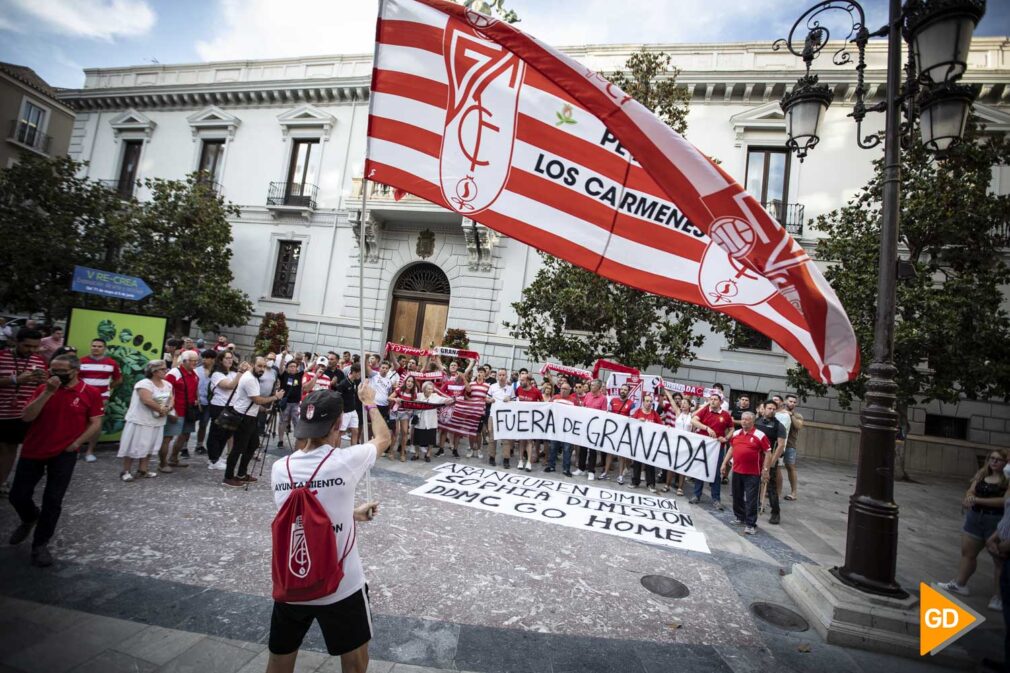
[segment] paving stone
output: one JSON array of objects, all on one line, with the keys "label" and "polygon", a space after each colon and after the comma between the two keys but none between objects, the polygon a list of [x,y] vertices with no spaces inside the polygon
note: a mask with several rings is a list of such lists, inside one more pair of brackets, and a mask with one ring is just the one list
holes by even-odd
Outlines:
[{"label": "paving stone", "polygon": [[[366,673],[390,673],[397,664],[393,662],[374,659],[370,658]],[[328,657],[315,673],[342,673],[342,670],[339,657]],[[405,664],[399,664],[401,667]]]},{"label": "paving stone", "polygon": [[52,630],[46,627],[17,618],[13,613],[3,612],[11,617],[0,620],[0,653],[11,655],[32,646],[52,634]]},{"label": "paving stone", "polygon": [[[294,669],[294,673],[318,673],[322,666],[330,657],[326,654],[304,650],[299,652]],[[270,654],[268,650],[263,650],[254,658],[247,663],[238,673],[263,673],[266,669]],[[339,658],[338,660],[338,671],[339,669]]]},{"label": "paving stone", "polygon": [[168,629],[156,626],[149,626],[114,647],[115,650],[152,663],[159,666],[178,656],[201,640],[206,637],[200,634]]},{"label": "paving stone", "polygon": [[178,656],[157,669],[157,673],[235,673],[256,656],[255,652],[226,643],[209,639],[203,639]]},{"label": "paving stone", "polygon": [[53,633],[35,644],[12,655],[3,657],[2,663],[29,671],[38,671],[42,673],[62,673],[86,662],[101,652],[123,641],[144,628],[141,624],[99,616],[87,615],[66,632]]},{"label": "paving stone", "polygon": [[151,673],[158,667],[154,664],[113,650],[107,650],[100,653],[96,657],[73,669],[69,673]]}]

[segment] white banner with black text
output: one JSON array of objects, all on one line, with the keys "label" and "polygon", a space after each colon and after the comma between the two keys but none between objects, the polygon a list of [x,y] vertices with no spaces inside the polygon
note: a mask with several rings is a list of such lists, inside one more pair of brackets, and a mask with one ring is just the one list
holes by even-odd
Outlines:
[{"label": "white banner with black text", "polygon": [[547,439],[587,447],[710,482],[718,477],[719,444],[717,440],[701,434],[685,432],[669,426],[635,419],[605,411],[554,403],[509,402],[493,404],[491,411],[495,439],[528,440]]},{"label": "white banner with black text", "polygon": [[604,533],[651,544],[706,553],[711,553],[704,535],[694,527],[693,518],[679,510],[676,501],[663,497],[617,491],[587,485],[540,478],[534,476],[454,463],[445,463],[435,468],[436,474],[409,494],[426,498],[568,527]]}]

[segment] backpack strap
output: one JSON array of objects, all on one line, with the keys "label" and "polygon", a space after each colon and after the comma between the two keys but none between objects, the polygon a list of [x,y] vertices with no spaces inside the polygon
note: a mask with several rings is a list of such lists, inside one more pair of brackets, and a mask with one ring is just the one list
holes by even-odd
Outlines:
[{"label": "backpack strap", "polygon": [[343,562],[347,557],[352,549],[356,541],[356,522],[352,520],[352,532],[351,536],[348,541],[345,545],[344,552],[340,560],[341,567]]},{"label": "backpack strap", "polygon": [[[310,477],[305,483],[306,486],[312,482],[315,478],[322,466],[333,453],[337,449],[332,448],[320,463]],[[290,463],[291,455],[289,455],[286,460],[286,466],[291,487],[293,488],[295,483],[291,474],[290,467]]]}]

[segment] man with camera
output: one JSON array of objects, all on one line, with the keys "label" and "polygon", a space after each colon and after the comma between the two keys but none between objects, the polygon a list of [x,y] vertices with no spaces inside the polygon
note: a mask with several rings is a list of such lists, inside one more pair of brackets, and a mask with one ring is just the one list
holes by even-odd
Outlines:
[{"label": "man with camera", "polygon": [[371,521],[378,511],[378,502],[371,502],[354,507],[355,487],[390,444],[390,433],[375,403],[375,390],[366,382],[361,382],[357,392],[374,434],[369,442],[340,450],[341,420],[344,415],[355,413],[353,408],[345,410],[343,396],[330,391],[314,391],[301,403],[299,423],[295,431],[296,437],[307,440],[308,444],[287,458],[276,461],[272,469],[272,482],[276,506],[280,509],[294,489],[308,482],[336,531],[336,548],[343,556],[341,563],[343,576],[334,593],[302,602],[275,602],[271,619],[267,673],[291,673],[294,669],[299,648],[313,621],[318,621],[329,655],[341,657],[341,670],[345,673],[364,673],[368,667],[368,646],[372,633],[367,587],[355,539],[357,521]]}]

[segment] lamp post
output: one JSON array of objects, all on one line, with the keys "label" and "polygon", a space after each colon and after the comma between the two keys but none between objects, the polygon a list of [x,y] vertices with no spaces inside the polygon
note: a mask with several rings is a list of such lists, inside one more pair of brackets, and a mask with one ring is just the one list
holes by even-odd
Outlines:
[{"label": "lamp post", "polygon": [[[896,598],[908,597],[896,580],[898,507],[893,500],[893,469],[898,417],[895,407],[897,384],[893,358],[896,277],[900,196],[900,157],[902,136],[907,140],[915,120],[919,119],[923,145],[941,157],[961,140],[974,90],[954,83],[964,74],[971,35],[985,11],[985,0],[906,0],[889,0],[888,24],[872,33],[865,27],[865,11],[856,0],[826,0],[811,7],[794,24],[787,37],[774,43],[775,50],[783,46],[806,62],[806,73],[781,102],[789,135],[788,145],[801,161],[818,143],[817,125],[832,101],[832,91],[809,72],[813,61],[828,42],[830,31],[820,23],[826,12],[847,14],[852,26],[844,44],[831,58],[835,66],[851,63],[850,42],[857,48],[855,104],[850,115],[857,121],[857,143],[862,149],[875,148],[883,139],[884,155],[878,297],[871,364],[860,424],[860,439],[855,490],[850,499],[844,564],[830,571],[839,581],[864,592]],[[865,46],[872,37],[887,37],[886,94],[884,100],[867,107],[865,103],[868,91],[864,82]],[[861,124],[868,112],[885,113],[885,133],[863,136]],[[910,46],[902,81],[902,37]]]}]

